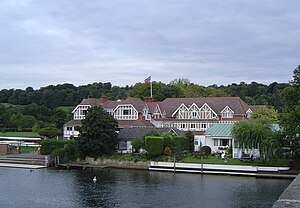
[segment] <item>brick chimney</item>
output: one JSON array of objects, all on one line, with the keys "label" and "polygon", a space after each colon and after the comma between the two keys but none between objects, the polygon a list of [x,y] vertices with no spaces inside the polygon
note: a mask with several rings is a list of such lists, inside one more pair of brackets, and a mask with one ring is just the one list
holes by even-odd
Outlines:
[{"label": "brick chimney", "polygon": [[105,103],[108,99],[107,96],[102,95],[100,98],[100,102],[101,104]]}]

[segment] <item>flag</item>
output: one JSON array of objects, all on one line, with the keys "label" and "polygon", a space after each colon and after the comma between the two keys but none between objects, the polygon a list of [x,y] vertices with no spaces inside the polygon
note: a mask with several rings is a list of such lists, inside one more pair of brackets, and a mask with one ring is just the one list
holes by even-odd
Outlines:
[{"label": "flag", "polygon": [[151,76],[150,76],[143,81],[146,83],[150,83],[151,81]]}]

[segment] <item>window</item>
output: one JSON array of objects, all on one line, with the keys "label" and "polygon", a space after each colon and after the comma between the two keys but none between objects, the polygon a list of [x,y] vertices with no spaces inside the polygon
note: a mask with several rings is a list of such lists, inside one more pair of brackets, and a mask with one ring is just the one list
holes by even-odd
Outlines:
[{"label": "window", "polygon": [[207,124],[206,123],[202,123],[201,126],[202,129],[206,129],[207,128]]},{"label": "window", "polygon": [[233,111],[227,106],[226,106],[221,113],[222,113],[222,118],[233,118]]},{"label": "window", "polygon": [[198,141],[194,141],[194,145],[198,145]]},{"label": "window", "polygon": [[193,118],[197,117],[197,112],[195,111],[192,112],[192,116]]},{"label": "window", "polygon": [[196,124],[192,123],[191,125],[191,129],[195,129],[196,128]]},{"label": "window", "polygon": [[67,131],[72,131],[73,129],[73,127],[67,127]]},{"label": "window", "polygon": [[218,146],[218,139],[214,139],[214,146]]},{"label": "window", "polygon": [[233,114],[230,112],[224,112],[223,114],[222,112],[222,117],[225,118],[233,118]]},{"label": "window", "polygon": [[120,141],[118,145],[118,149],[121,150],[127,150],[127,141]]},{"label": "window", "polygon": [[220,146],[229,146],[229,139],[221,139],[220,142]]},{"label": "window", "polygon": [[128,109],[124,109],[123,111],[123,115],[130,115],[130,110]]},{"label": "window", "polygon": [[183,123],[184,124],[180,124],[180,128],[182,128],[182,129],[186,128],[186,125]]}]

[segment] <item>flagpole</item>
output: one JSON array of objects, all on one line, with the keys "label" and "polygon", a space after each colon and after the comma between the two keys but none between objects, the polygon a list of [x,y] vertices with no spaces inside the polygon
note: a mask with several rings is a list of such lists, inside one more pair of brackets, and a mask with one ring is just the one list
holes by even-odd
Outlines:
[{"label": "flagpole", "polygon": [[150,96],[152,99],[152,79],[150,82]]}]

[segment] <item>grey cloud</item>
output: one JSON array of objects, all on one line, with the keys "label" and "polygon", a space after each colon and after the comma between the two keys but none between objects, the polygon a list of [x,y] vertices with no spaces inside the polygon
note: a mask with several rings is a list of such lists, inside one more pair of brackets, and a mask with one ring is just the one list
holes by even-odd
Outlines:
[{"label": "grey cloud", "polygon": [[[172,0],[155,0],[151,1],[143,0],[108,0],[100,1],[62,0],[46,1],[36,0],[0,1],[0,71],[5,80],[0,84],[0,88],[13,87],[13,85],[24,87],[31,85],[38,87],[48,84],[70,82],[74,84],[82,84],[97,81],[110,81],[114,84],[121,85],[132,84],[150,75],[159,81],[168,82],[175,78],[186,77],[197,83],[207,85],[216,83],[221,84],[244,81],[256,81],[266,83],[274,81],[287,82],[291,77],[291,71],[299,64],[300,44],[298,40],[300,33],[300,16],[298,12],[300,1],[292,0],[284,2],[277,0],[273,1],[269,0],[240,1],[234,0],[223,1],[213,0],[190,0],[186,1]],[[33,75],[30,79],[27,75],[22,79],[16,79],[13,75],[14,70],[20,73],[24,70]]]}]

